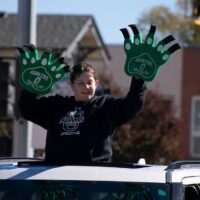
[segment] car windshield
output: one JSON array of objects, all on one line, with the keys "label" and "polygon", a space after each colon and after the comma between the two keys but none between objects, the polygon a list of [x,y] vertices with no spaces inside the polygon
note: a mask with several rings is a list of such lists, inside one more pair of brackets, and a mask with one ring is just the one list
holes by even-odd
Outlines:
[{"label": "car windshield", "polygon": [[148,183],[129,183],[121,182],[87,181],[42,181],[14,180],[0,180],[0,200],[17,200],[21,199],[26,200],[169,200],[168,187],[166,184]]}]

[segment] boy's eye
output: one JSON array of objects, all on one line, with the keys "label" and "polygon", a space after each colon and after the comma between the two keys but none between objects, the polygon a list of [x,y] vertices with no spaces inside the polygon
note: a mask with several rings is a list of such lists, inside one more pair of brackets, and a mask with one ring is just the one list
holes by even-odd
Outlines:
[{"label": "boy's eye", "polygon": [[86,83],[82,82],[78,82],[78,85],[92,85],[93,83],[93,81],[89,81]]},{"label": "boy's eye", "polygon": [[92,83],[92,81],[90,81],[86,84],[91,85]]}]

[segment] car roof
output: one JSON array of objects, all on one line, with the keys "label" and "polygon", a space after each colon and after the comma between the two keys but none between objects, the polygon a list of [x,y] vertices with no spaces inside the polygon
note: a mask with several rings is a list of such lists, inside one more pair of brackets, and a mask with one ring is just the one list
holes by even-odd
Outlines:
[{"label": "car roof", "polygon": [[143,164],[142,165],[136,164],[124,164],[102,163],[92,163],[66,164],[62,165],[50,164],[46,164],[43,162],[35,160],[30,162],[30,160],[26,161],[22,161],[15,159],[12,163],[10,159],[6,162],[0,161],[0,180],[4,179],[15,180],[68,180],[91,181],[112,181],[135,182],[150,182],[165,183],[166,171],[164,170],[166,166],[153,165],[149,165]]},{"label": "car roof", "polygon": [[0,165],[0,179],[25,180],[23,179],[32,180],[71,180],[94,181],[110,181],[139,182],[143,182],[145,179],[145,182],[158,182],[160,183],[165,182],[165,171],[163,171],[163,167],[148,167],[148,169],[144,168],[131,169],[131,168],[112,167],[94,166],[78,166],[74,165],[68,166],[69,165],[63,166],[22,166],[10,165],[5,167],[5,164],[2,168]]},{"label": "car roof", "polygon": [[107,163],[71,163],[63,164],[47,163],[42,160],[36,159],[0,159],[0,180],[62,180],[85,181],[101,181],[134,182],[157,183],[179,183],[183,181],[186,185],[192,182],[191,177],[196,177],[196,181],[200,181],[200,162],[193,162],[189,161],[185,162],[175,162],[168,165],[157,165],[139,164],[125,163],[121,164]]},{"label": "car roof", "polygon": [[183,161],[179,161],[170,163],[166,169],[167,173],[167,182],[171,182],[176,183],[182,182],[184,184],[199,183],[200,183],[200,161],[196,160],[187,160]]}]

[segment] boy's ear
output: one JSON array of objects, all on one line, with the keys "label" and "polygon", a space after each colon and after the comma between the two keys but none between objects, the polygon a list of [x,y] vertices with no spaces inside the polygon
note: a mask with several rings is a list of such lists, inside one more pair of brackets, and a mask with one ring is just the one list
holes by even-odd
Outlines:
[{"label": "boy's ear", "polygon": [[71,80],[69,84],[73,91],[73,82],[72,84]]},{"label": "boy's ear", "polygon": [[96,80],[96,86],[100,85],[99,84],[99,80]]}]

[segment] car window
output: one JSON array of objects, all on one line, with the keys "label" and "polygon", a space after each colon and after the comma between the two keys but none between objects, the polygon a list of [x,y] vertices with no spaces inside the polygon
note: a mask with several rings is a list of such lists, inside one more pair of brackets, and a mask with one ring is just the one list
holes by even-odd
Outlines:
[{"label": "car window", "polygon": [[166,184],[146,183],[126,183],[122,182],[86,181],[34,181],[22,180],[14,181],[8,180],[0,181],[0,200],[16,200],[20,199],[27,200],[169,200],[169,189]]},{"label": "car window", "polygon": [[194,185],[189,185],[185,187],[185,200],[199,200],[200,198],[200,185],[196,184]]}]

